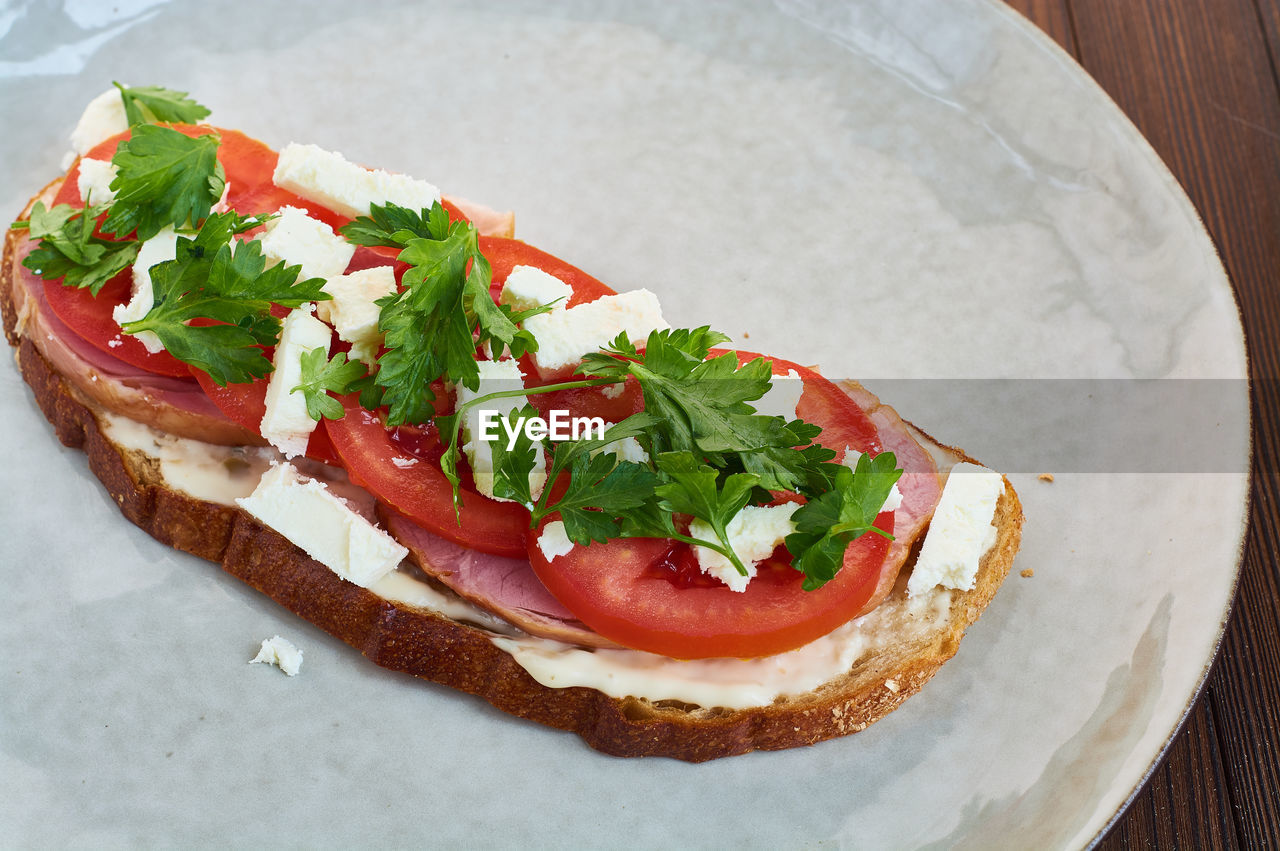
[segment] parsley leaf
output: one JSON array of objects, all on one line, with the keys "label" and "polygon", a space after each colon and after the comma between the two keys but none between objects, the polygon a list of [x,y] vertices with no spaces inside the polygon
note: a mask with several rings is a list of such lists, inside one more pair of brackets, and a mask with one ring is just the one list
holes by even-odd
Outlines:
[{"label": "parsley leaf", "polygon": [[571,464],[570,484],[554,508],[564,523],[567,536],[577,544],[586,545],[593,541],[605,542],[609,538],[624,537],[623,524],[633,511],[652,501],[659,477],[645,465],[620,460],[610,452],[595,455],[577,454]]},{"label": "parsley leaf", "polygon": [[[269,311],[272,303],[295,308],[306,302],[331,298],[322,289],[323,279],[313,278],[295,282],[301,267],[277,264],[267,268],[258,240],[239,242],[233,255],[229,242],[240,218],[233,213],[211,215],[193,238],[179,237],[175,259],[154,266],[149,270],[156,302],[144,318],[123,324],[124,333],[154,332],[171,355],[208,373],[218,384],[245,383],[269,373],[272,367],[260,347],[277,343],[282,325]],[[215,321],[211,324],[188,324],[197,319]]]},{"label": "parsley leaf", "polygon": [[494,351],[508,349],[518,356],[537,347],[534,338],[515,324],[535,311],[517,313],[494,302],[490,293],[491,265],[479,250],[479,233],[470,222],[449,222],[442,206],[438,204],[419,215],[391,204],[374,207],[370,217],[363,217],[342,230],[348,240],[367,240],[369,244],[404,246],[397,259],[410,265],[402,278],[403,289],[376,302],[381,308],[379,327],[383,332],[386,351],[378,361],[377,384],[383,388],[382,400],[388,407],[388,425],[423,422],[432,417],[434,394],[428,385],[441,377],[475,390],[480,384],[475,358],[476,346],[487,345]]},{"label": "parsley leaf", "polygon": [[46,280],[63,278],[63,285],[88,289],[95,296],[108,281],[133,263],[139,250],[139,244],[133,241],[121,242],[107,240],[94,235],[94,229],[98,218],[105,209],[105,205],[86,205],[81,210],[63,203],[47,210],[41,202],[36,202],[27,225],[31,239],[39,239],[39,245],[23,260],[23,265]]},{"label": "parsley leaf", "polygon": [[[527,505],[533,502],[529,480],[529,476],[537,462],[536,444],[521,426],[524,420],[539,416],[538,411],[528,404],[520,409],[499,417],[506,425],[499,424],[497,438],[489,442],[493,463],[493,492],[496,497],[512,500]],[[514,444],[508,450],[509,432],[514,432]]]},{"label": "parsley leaf", "polygon": [[433,415],[431,382],[443,377],[476,389],[479,379],[471,321],[463,307],[467,264],[477,244],[474,229],[457,222],[444,239],[412,238],[398,257],[412,267],[402,275],[403,290],[376,301],[381,308],[379,327],[384,333],[385,352],[379,359],[376,383],[384,389],[383,402],[388,406],[387,425],[425,422]]},{"label": "parsley leaf", "polygon": [[772,364],[761,357],[739,367],[736,353],[729,352],[704,361],[712,347],[728,338],[705,327],[700,328],[656,331],[649,335],[643,354],[620,335],[605,352],[587,355],[578,371],[588,376],[622,381],[629,376],[636,377],[644,396],[646,410],[658,416],[660,423],[649,435],[654,453],[689,452],[721,469],[748,472],[758,477],[758,487],[771,490],[795,490],[821,478],[814,466],[834,456],[798,448],[807,444],[821,431],[801,420],[785,423],[780,417],[759,415],[749,403],[762,397],[770,388]]},{"label": "parsley leaf", "polygon": [[[601,502],[590,502],[590,496],[617,459],[613,453],[596,453],[610,445],[628,437],[639,438],[658,422],[656,417],[641,411],[608,428],[601,438],[583,438],[555,445],[548,477],[548,482],[555,482],[566,472],[570,473],[569,490],[555,502],[551,501],[552,487],[547,487],[532,512],[530,528],[536,527],[544,517],[561,509],[569,493],[580,493],[588,499],[580,505],[605,508],[609,497],[606,491],[595,491],[603,498]],[[596,464],[595,458],[603,459]],[[600,474],[593,477],[593,471]]]},{"label": "parsley leaf", "polygon": [[293,388],[291,392],[301,391],[305,398],[308,415],[318,422],[323,418],[342,419],[345,412],[341,402],[329,395],[329,391],[342,395],[352,392],[354,384],[366,376],[367,370],[361,361],[348,361],[346,353],[340,351],[329,361],[325,347],[318,347],[303,353],[300,360],[301,370],[301,383]]},{"label": "parsley leaf", "polygon": [[448,213],[438,200],[429,210],[425,209],[418,213],[392,203],[370,205],[370,216],[361,216],[340,228],[339,232],[351,243],[367,247],[381,246],[404,248],[412,238],[443,240],[448,236],[450,223]]},{"label": "parsley leaf", "polygon": [[727,526],[734,516],[750,501],[753,490],[761,481],[755,474],[741,473],[731,474],[721,479],[716,469],[700,462],[689,451],[660,454],[656,460],[658,468],[670,479],[657,487],[655,492],[671,512],[692,515],[708,523],[715,531],[721,546],[716,548],[730,559],[741,575],[747,575],[747,570],[729,544]]},{"label": "parsley leaf", "polygon": [[842,565],[845,550],[853,540],[870,531],[892,538],[873,524],[892,488],[903,472],[897,468],[894,453],[885,451],[872,458],[865,455],[859,458],[855,471],[840,464],[834,476],[834,485],[832,489],[801,506],[792,517],[798,531],[786,537],[786,546],[793,556],[792,567],[805,574],[804,590],[815,590],[834,577]]},{"label": "parsley leaf", "polygon": [[177,91],[158,86],[128,87],[113,81],[121,96],[125,109],[127,121],[130,126],[149,123],[162,122],[195,124],[210,114],[210,110],[189,97],[187,92]]},{"label": "parsley leaf", "polygon": [[198,224],[209,215],[213,204],[221,197],[225,184],[225,173],[216,156],[220,138],[213,134],[191,137],[167,127],[145,124],[134,128],[131,138],[121,142],[112,161],[119,171],[110,186],[117,195],[102,228],[105,233],[123,236],[136,230],[138,241],[145,241],[167,226],[181,227]]}]

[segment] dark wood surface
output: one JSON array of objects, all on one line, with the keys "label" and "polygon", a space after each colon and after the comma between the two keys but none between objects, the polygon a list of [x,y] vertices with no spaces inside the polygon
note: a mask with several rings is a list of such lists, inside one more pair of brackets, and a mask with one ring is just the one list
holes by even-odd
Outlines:
[{"label": "dark wood surface", "polygon": [[1055,39],[1100,83],[1145,135],[1186,190],[1208,227],[1237,293],[1248,345],[1253,396],[1254,452],[1251,516],[1237,600],[1217,661],[1200,700],[1149,781],[1101,841],[1101,848],[1280,848],[1280,561],[1280,310],[1280,11],[1280,0],[1006,0]]}]

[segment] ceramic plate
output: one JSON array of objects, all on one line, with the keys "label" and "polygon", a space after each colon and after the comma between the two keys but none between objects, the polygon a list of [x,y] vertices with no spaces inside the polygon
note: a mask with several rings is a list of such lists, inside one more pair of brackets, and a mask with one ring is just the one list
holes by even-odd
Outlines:
[{"label": "ceramic plate", "polygon": [[[200,3],[8,3],[0,13],[0,207],[11,215],[57,171],[80,108],[114,79],[188,89],[213,108],[215,121],[280,145],[299,139],[432,180],[449,192],[517,211],[519,234],[621,289],[652,288],[675,325],[715,324],[755,349],[863,379],[930,432],[1009,473],[1027,508],[1024,545],[1009,581],[950,663],[915,699],[864,733],[811,748],[692,765],[602,757],[570,736],[511,719],[475,699],[382,670],[208,564],[162,547],[123,520],[78,453],[59,446],[13,369],[0,370],[5,439],[3,541],[0,815],[8,841],[27,846],[254,845],[808,846],[1071,846],[1090,842],[1142,782],[1202,683],[1231,600],[1246,515],[1248,410],[1242,335],[1229,284],[1191,205],[1146,143],[1088,77],[1028,24],[996,2],[573,3]],[[279,632],[306,650],[301,677],[246,664],[261,639]]]}]

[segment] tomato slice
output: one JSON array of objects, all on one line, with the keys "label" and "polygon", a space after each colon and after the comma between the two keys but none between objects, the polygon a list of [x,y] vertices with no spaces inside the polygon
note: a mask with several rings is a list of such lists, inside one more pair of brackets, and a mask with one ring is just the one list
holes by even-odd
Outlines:
[{"label": "tomato slice", "polygon": [[[528,556],[535,572],[555,597],[593,630],[625,646],[677,658],[756,657],[788,651],[826,634],[854,616],[874,591],[889,541],[871,532],[849,544],[841,571],[820,590],[802,591],[803,576],[791,568],[784,548],[757,566],[757,575],[743,592],[687,579],[692,554],[689,547],[658,539],[618,539],[575,548],[549,563],[531,534]],[[875,525],[892,533],[893,514],[885,511]]]},{"label": "tomato slice", "polygon": [[99,350],[130,365],[161,375],[175,377],[189,377],[187,365],[163,350],[156,353],[149,352],[135,336],[123,333],[112,315],[114,307],[129,302],[132,291],[132,271],[131,266],[115,276],[102,287],[96,297],[89,290],[65,286],[58,280],[44,280],[43,284],[46,297],[53,312],[72,331]]},{"label": "tomato slice", "polygon": [[[249,383],[230,383],[224,387],[219,385],[202,370],[190,366],[190,375],[194,376],[207,396],[227,417],[255,434],[260,433],[260,425],[266,409],[265,399],[269,378],[259,378]],[[311,434],[306,451],[306,457],[340,467],[341,461],[329,438],[327,431],[319,425]]]},{"label": "tomato slice", "polygon": [[324,424],[333,445],[354,482],[367,488],[378,498],[437,535],[481,552],[510,557],[524,557],[530,514],[522,505],[490,499],[471,489],[462,488],[460,511],[455,515],[451,486],[438,465],[443,449],[433,429],[387,429],[379,417],[361,408],[353,396],[343,400],[345,415],[341,420],[326,420]]},{"label": "tomato slice", "polygon": [[[803,382],[803,390],[796,407],[796,413],[799,418],[822,428],[822,433],[815,438],[816,442],[836,452],[836,461],[844,457],[846,448],[873,455],[878,454],[882,448],[876,427],[871,419],[846,392],[811,368],[788,361],[745,351],[736,351],[741,365],[759,357],[765,357],[772,362],[772,371],[775,376],[787,375],[789,371],[795,371]],[[721,350],[712,350],[712,355],[720,354]]]},{"label": "tomato slice", "polygon": [[[771,559],[761,563],[745,592],[735,592],[699,570],[691,547],[668,540],[626,539],[575,547],[567,554],[549,562],[537,544],[537,533],[531,535],[527,554],[536,574],[553,594],[582,621],[602,635],[626,646],[679,658],[770,655],[792,649],[825,634],[857,614],[876,589],[889,541],[881,535],[867,534],[853,542],[846,551],[843,567],[836,578],[815,592],[802,591],[803,576],[790,567],[790,554],[781,546]],[[875,455],[881,448],[875,425],[847,394],[811,369],[773,357],[772,369],[779,376],[794,370],[805,383],[796,410],[802,419],[824,428],[818,440],[842,457],[846,447]],[[885,512],[876,521],[885,532],[893,532],[893,512]],[[737,353],[742,364],[758,356],[749,352]]]},{"label": "tomato slice", "polygon": [[553,275],[571,287],[573,292],[565,306],[574,306],[592,301],[602,296],[616,294],[613,289],[574,266],[548,253],[516,239],[492,236],[481,236],[478,241],[481,252],[492,266],[491,293],[496,302],[510,270],[519,265],[532,266]]}]

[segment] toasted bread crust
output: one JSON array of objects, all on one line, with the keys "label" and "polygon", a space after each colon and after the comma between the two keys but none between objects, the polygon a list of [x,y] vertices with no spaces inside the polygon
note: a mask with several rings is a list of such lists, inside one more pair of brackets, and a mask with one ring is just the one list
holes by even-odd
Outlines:
[{"label": "toasted bread crust", "polygon": [[98,421],[104,412],[52,368],[31,340],[19,334],[12,291],[19,268],[14,255],[22,234],[9,232],[0,275],[0,306],[7,340],[16,347],[21,372],[62,444],[85,451],[91,467],[128,519],[161,542],[221,564],[225,570],[355,648],[383,667],[406,672],[479,696],[506,713],[579,734],[590,747],[617,756],[666,756],[696,762],[753,751],[792,748],[863,730],[915,693],[956,651],[966,628],[977,619],[1006,577],[1019,543],[1023,515],[1018,497],[1008,482],[997,509],[998,540],[982,561],[975,589],[953,593],[947,623],[920,639],[876,651],[844,675],[807,694],[748,709],[700,708],[633,698],[613,698],[587,687],[552,689],[539,684],[507,653],[494,645],[489,632],[426,610],[393,603],[342,579],[275,532],[263,526],[240,509],[197,500],[166,486],[151,458],[116,445],[105,436]]}]

